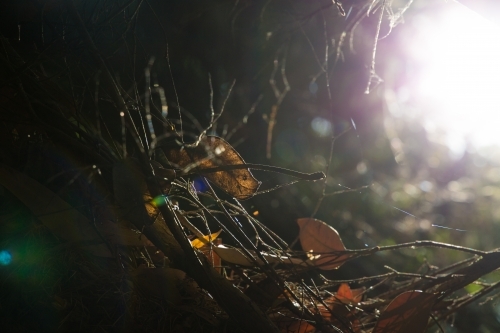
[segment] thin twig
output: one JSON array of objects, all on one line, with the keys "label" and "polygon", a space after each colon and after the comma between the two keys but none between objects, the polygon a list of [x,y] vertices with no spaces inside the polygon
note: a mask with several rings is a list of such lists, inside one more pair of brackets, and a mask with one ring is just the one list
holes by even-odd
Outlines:
[{"label": "thin twig", "polygon": [[197,147],[203,138],[206,134],[217,122],[224,110],[225,105],[233,89],[236,82],[234,79],[229,89],[226,97],[221,108],[221,110],[217,116],[215,116],[213,106],[213,91],[211,79],[211,76],[209,76],[209,84],[211,92],[210,102],[211,104],[211,120],[209,126],[202,131],[195,142],[191,144],[184,144],[184,147],[190,148]]},{"label": "thin twig", "polygon": [[250,109],[240,122],[223,138],[227,141],[229,141],[234,134],[242,127],[246,124],[247,124],[248,119],[255,111],[258,104],[262,101],[263,97],[262,93],[253,104]]},{"label": "thin twig", "polygon": [[362,189],[369,188],[370,186],[371,185],[367,185],[352,189],[336,191],[331,193],[327,193],[326,192],[325,197],[332,196],[340,194],[355,192],[357,192]]},{"label": "thin twig", "polygon": [[[384,0],[380,10],[380,15],[377,23],[376,32],[374,38],[374,43],[372,51],[372,55],[371,60],[368,80],[367,85],[365,90],[365,94],[369,94],[372,81],[373,78],[376,77],[375,68],[375,61],[377,48],[379,37],[381,25],[383,19],[383,15],[385,11],[386,5],[386,0]],[[368,11],[368,13],[371,9],[371,6]]]},{"label": "thin twig", "polygon": [[202,169],[198,169],[184,173],[180,172],[179,176],[190,176],[198,174],[208,174],[223,171],[228,171],[244,169],[252,169],[256,170],[273,172],[288,175],[297,178],[305,180],[314,181],[320,180],[325,178],[325,174],[322,172],[308,173],[304,173],[300,172],[279,167],[257,164],[246,163],[244,164],[230,165],[226,165],[212,168]]},{"label": "thin twig", "polygon": [[273,63],[274,67],[269,82],[273,90],[276,100],[275,104],[272,106],[271,111],[269,118],[267,134],[266,156],[269,160],[271,157],[273,131],[276,124],[276,120],[278,111],[283,101],[287,94],[291,89],[287,78],[285,69],[286,67],[286,50],[281,63],[281,67],[280,71],[284,87],[281,92],[276,83],[275,77],[279,67],[278,54],[280,53],[281,49],[277,51],[276,56]]},{"label": "thin twig", "polygon": [[322,192],[320,197],[317,202],[315,207],[310,217],[314,217],[317,213],[326,195],[326,189],[328,180],[327,176],[328,177],[331,165],[331,161],[333,157],[333,151],[334,145],[337,139],[339,138],[349,131],[351,128],[349,127],[342,132],[338,135],[335,136],[333,133],[330,145],[329,160],[328,164],[325,171],[325,179],[323,183]]}]

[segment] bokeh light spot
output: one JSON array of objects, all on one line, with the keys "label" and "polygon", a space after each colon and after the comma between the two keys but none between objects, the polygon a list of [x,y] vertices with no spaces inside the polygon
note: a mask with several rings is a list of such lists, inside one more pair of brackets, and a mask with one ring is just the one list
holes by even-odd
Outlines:
[{"label": "bokeh light spot", "polygon": [[327,120],[321,117],[316,117],[311,121],[311,126],[313,130],[318,136],[323,137],[330,136],[332,132],[332,127],[331,123]]},{"label": "bokeh light spot", "polygon": [[422,181],[419,185],[420,189],[425,192],[430,192],[432,190],[433,186],[434,185],[430,182],[425,180],[426,181]]},{"label": "bokeh light spot", "polygon": [[167,199],[165,195],[160,195],[151,200],[151,204],[156,207],[158,207],[166,204],[166,199]]},{"label": "bokeh light spot", "polygon": [[205,192],[207,189],[207,187],[202,178],[196,178],[193,182],[194,188],[195,188],[197,192]]},{"label": "bokeh light spot", "polygon": [[318,89],[319,88],[317,83],[314,81],[309,84],[309,90],[311,94],[315,95],[317,93]]},{"label": "bokeh light spot", "polygon": [[359,174],[364,174],[366,173],[368,169],[366,164],[363,162],[359,162],[356,168],[356,169]]},{"label": "bokeh light spot", "polygon": [[3,250],[1,251],[0,252],[0,265],[4,266],[9,265],[12,261],[12,256],[9,251]]}]

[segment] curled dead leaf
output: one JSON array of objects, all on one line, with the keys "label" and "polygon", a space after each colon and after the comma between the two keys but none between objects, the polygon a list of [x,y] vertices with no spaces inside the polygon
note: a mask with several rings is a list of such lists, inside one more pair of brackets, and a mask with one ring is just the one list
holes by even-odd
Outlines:
[{"label": "curled dead leaf", "polygon": [[[203,174],[203,170],[228,165],[235,165],[244,164],[245,162],[233,147],[223,139],[215,136],[206,136],[200,142],[197,147],[192,148],[170,147],[163,147],[163,150],[168,160],[175,167],[183,168],[183,173],[188,173],[192,170]],[[258,190],[260,183],[252,174],[249,169],[239,169],[237,170],[220,171],[206,174],[204,176],[217,186],[230,195],[240,200],[244,200],[253,196]]]},{"label": "curled dead leaf", "polygon": [[299,235],[299,239],[302,247],[310,256],[312,264],[323,270],[331,270],[339,267],[353,255],[350,253],[345,253],[346,249],[338,233],[335,229],[324,222],[311,218],[301,218],[297,220],[297,222],[300,228]]},{"label": "curled dead leaf", "polygon": [[372,332],[373,333],[423,333],[427,326],[429,317],[433,306],[437,298],[437,294],[426,293],[416,290],[414,291],[408,291],[401,294],[394,298],[380,316]]}]

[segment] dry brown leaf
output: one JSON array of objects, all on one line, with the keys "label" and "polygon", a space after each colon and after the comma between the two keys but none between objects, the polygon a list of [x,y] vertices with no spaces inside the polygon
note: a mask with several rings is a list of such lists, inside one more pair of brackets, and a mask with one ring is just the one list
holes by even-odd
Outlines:
[{"label": "dry brown leaf", "polygon": [[[213,250],[221,257],[221,259],[229,263],[248,267],[255,266],[255,262],[250,259],[245,255],[241,249],[229,247],[223,245],[213,246]],[[263,257],[271,264],[279,263],[288,264],[299,265],[305,267],[311,266],[310,264],[300,259],[284,256],[277,256],[272,254],[262,253]],[[253,256],[259,265],[263,265],[262,259],[258,258],[254,251],[249,251]]]},{"label": "dry brown leaf", "polygon": [[[346,306],[358,303],[361,299],[364,288],[356,289],[351,289],[347,283],[342,283],[339,287],[338,292],[324,301],[330,310],[327,313],[323,312],[322,314],[324,318],[329,320],[333,325],[347,332],[360,332],[361,326],[357,317],[357,311],[351,306]],[[334,316],[330,315],[334,312]]]},{"label": "dry brown leaf", "polygon": [[[336,294],[332,297],[333,301],[338,303],[339,302],[347,304],[358,303],[360,302],[362,298],[362,294],[365,290],[365,288],[351,289],[347,283],[342,283],[339,287],[339,288]],[[325,302],[329,303],[328,301]]]},{"label": "dry brown leaf", "polygon": [[312,256],[312,264],[323,270],[331,270],[339,267],[348,259],[353,255],[342,251],[347,251],[338,233],[334,228],[319,220],[311,218],[301,218],[297,220],[297,222],[300,228],[299,237],[302,249]]},{"label": "dry brown leaf", "polygon": [[336,294],[336,298],[342,301],[345,300],[349,301],[353,300],[354,297],[352,291],[347,283],[342,283],[339,287],[339,288]]},{"label": "dry brown leaf", "polygon": [[[168,160],[175,166],[183,168],[183,172],[188,173],[191,171],[203,174],[203,170],[228,165],[237,165],[246,163],[231,145],[221,138],[213,136],[207,136],[202,139],[197,147],[193,148],[167,147],[162,148]],[[247,169],[237,169],[239,170],[221,171],[204,174],[204,176],[217,186],[227,193],[240,200],[244,200],[253,196],[257,191],[260,185],[259,181],[253,177],[252,173]]]},{"label": "dry brown leaf", "polygon": [[105,257],[112,257],[113,255],[104,243],[102,237],[106,238],[110,243],[118,245],[139,246],[144,246],[148,240],[145,237],[123,226],[107,220],[100,221],[94,225],[91,221],[54,193],[44,186],[33,179],[5,165],[0,164],[0,184],[8,190],[27,206],[35,216],[53,233],[57,236],[67,241],[81,244],[88,243],[90,244],[81,247],[94,255]]},{"label": "dry brown leaf", "polygon": [[416,290],[405,292],[397,296],[387,307],[382,313],[379,318],[372,333],[423,333],[427,326],[429,317],[433,306],[437,298],[436,294],[425,293],[421,291]]}]

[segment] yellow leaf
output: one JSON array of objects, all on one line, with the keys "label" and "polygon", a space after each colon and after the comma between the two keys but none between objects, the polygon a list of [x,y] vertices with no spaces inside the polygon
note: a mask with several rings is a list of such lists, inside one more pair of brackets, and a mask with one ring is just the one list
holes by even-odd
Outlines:
[{"label": "yellow leaf", "polygon": [[191,243],[194,248],[200,248],[210,243],[210,241],[214,241],[218,236],[221,233],[222,229],[217,232],[210,235],[207,235],[202,238],[198,238],[192,241]]}]

